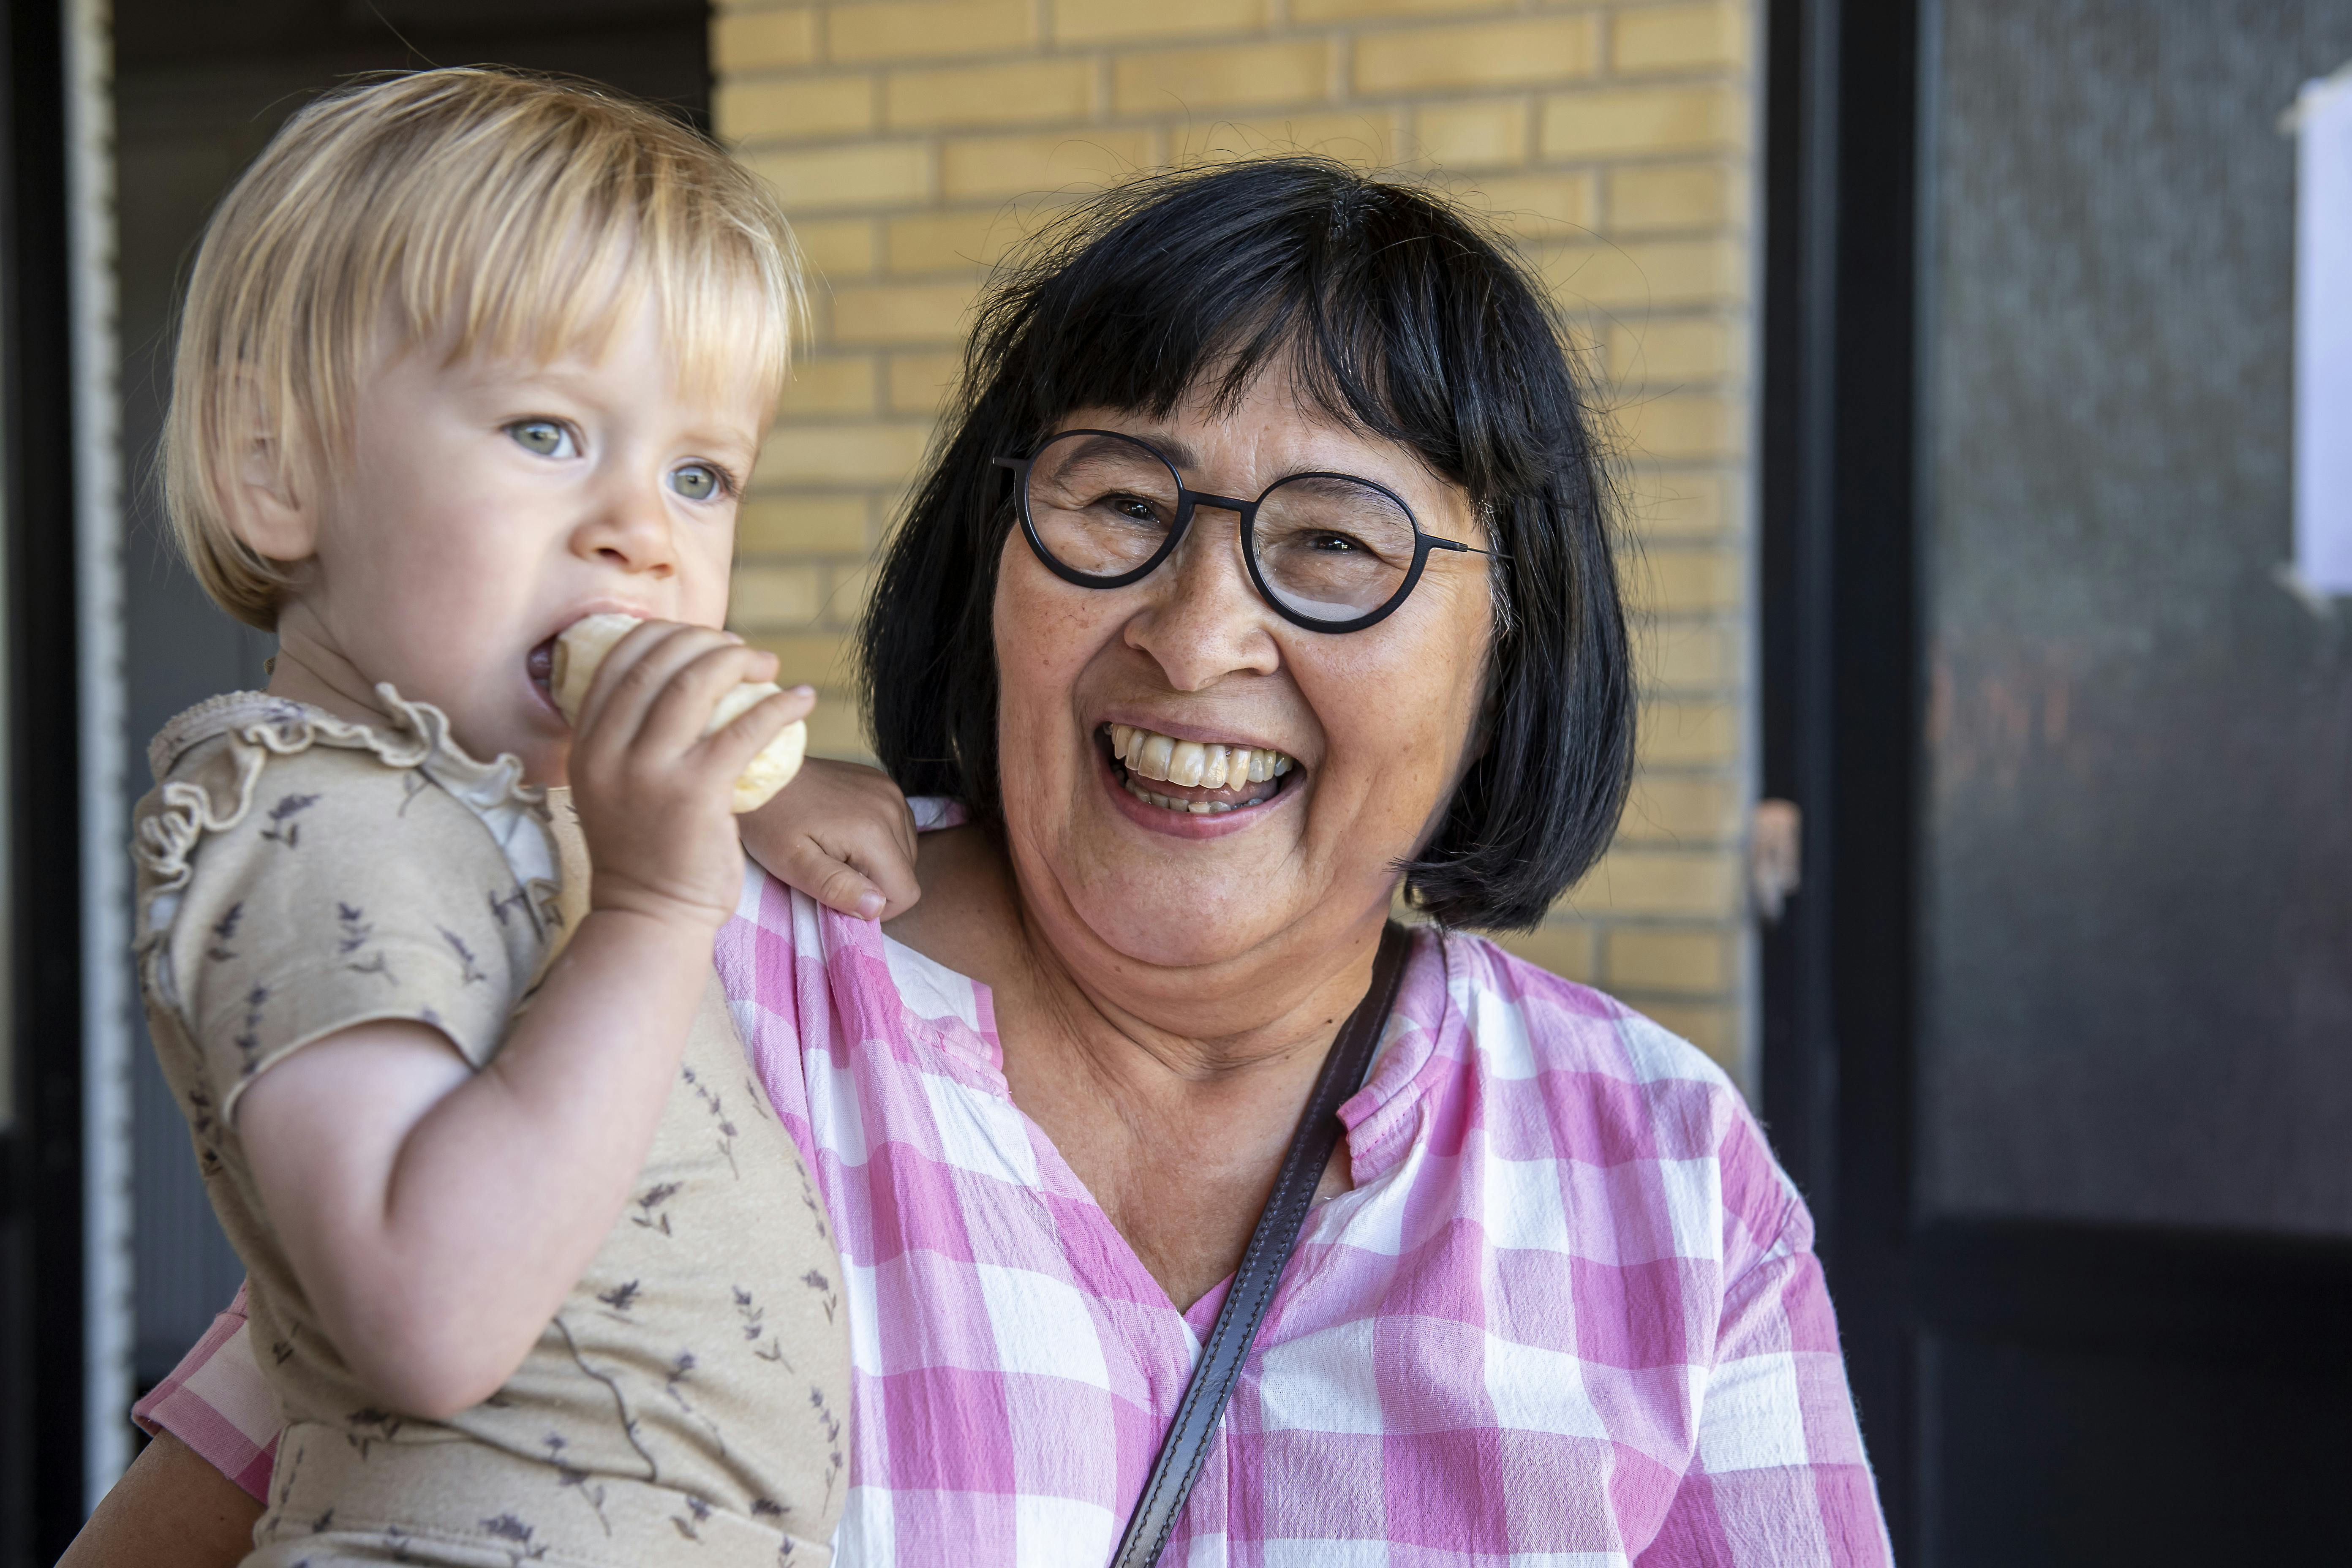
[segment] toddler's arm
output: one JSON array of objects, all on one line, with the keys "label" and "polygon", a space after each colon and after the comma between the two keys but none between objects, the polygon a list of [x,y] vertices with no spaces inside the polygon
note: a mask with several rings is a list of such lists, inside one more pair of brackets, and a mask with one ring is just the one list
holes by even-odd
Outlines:
[{"label": "toddler's arm", "polygon": [[774,660],[712,630],[647,625],[630,636],[600,669],[571,757],[573,796],[594,867],[590,912],[489,1066],[473,1073],[438,1031],[409,1020],[361,1024],[294,1053],[248,1085],[238,1119],[263,1205],[317,1314],[351,1369],[392,1407],[436,1419],[479,1403],[510,1377],[616,1221],[650,1145],[710,970],[712,938],[738,903],[743,864],[729,791],[748,759],[813,702],[805,690],[775,696],[707,739],[701,732],[721,695],[740,682],[771,675]]},{"label": "toddler's arm", "polygon": [[888,920],[912,907],[921,896],[914,874],[916,838],[913,820],[898,786],[878,770],[849,763],[810,758],[791,783],[768,804],[740,819],[743,846],[751,858],[778,879],[842,913],[867,920]]}]

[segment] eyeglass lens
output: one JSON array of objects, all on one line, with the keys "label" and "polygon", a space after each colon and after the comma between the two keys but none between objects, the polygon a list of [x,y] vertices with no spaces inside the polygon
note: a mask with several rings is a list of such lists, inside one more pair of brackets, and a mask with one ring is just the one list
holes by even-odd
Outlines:
[{"label": "eyeglass lens", "polygon": [[[1260,578],[1283,606],[1304,618],[1336,623],[1358,619],[1391,603],[1412,572],[1418,542],[1413,519],[1391,497],[1366,482],[1313,474],[1281,481],[1262,499],[1250,542]],[[1067,569],[1090,577],[1115,578],[1139,569],[1160,549],[1176,520],[1178,477],[1156,452],[1137,441],[1108,434],[1080,432],[1056,437],[1040,449],[1029,471],[1027,500],[1029,519],[1046,552]]]}]

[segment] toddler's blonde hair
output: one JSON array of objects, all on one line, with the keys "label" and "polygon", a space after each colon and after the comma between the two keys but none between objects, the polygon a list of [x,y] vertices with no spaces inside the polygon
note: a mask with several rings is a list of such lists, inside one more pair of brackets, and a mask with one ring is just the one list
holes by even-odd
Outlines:
[{"label": "toddler's blonde hair", "polygon": [[654,110],[585,85],[491,68],[423,71],[335,91],[296,114],[239,179],[209,221],[182,315],[162,458],[165,504],[174,539],[209,595],[238,620],[272,630],[291,583],[284,565],[261,556],[235,531],[230,503],[257,433],[284,479],[300,488],[345,450],[356,384],[389,321],[406,346],[446,341],[452,354],[551,359],[573,351],[597,352],[649,300],[688,384],[708,386],[749,374],[780,387],[803,307],[797,250],[771,191],[705,137]]}]

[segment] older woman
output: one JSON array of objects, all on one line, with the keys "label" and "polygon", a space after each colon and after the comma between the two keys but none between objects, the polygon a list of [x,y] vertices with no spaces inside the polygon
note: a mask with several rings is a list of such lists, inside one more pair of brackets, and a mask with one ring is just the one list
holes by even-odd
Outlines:
[{"label": "older woman", "polygon": [[[755,1065],[802,1143],[841,1247],[856,1369],[845,1563],[1104,1563],[1135,1508],[1335,1036],[1366,996],[1398,893],[1424,912],[1368,1075],[1339,1110],[1346,1131],[1168,1542],[1170,1563],[1867,1563],[1887,1556],[1805,1211],[1730,1084],[1696,1051],[1627,1009],[1462,931],[1528,925],[1594,861],[1612,831],[1631,768],[1633,698],[1592,419],[1540,292],[1500,244],[1444,201],[1313,160],[1276,159],[1130,183],[1050,229],[982,307],[960,405],[876,584],[862,645],[877,747],[918,808],[920,905],[877,929],[755,877],[717,955]],[[255,1384],[226,1354],[171,1385],[179,1432],[220,1468],[266,1468],[266,1455],[214,1429]],[[186,1457],[160,1460],[117,1522],[236,1515],[226,1481]]]}]

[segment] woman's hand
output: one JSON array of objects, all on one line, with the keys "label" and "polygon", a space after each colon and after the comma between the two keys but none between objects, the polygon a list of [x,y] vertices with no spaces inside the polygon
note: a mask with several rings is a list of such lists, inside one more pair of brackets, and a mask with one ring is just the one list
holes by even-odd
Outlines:
[{"label": "woman's hand", "polygon": [[252,1532],[263,1506],[167,1431],[157,1435],[102,1500],[58,1563],[58,1568],[232,1568],[252,1551]]},{"label": "woman's hand", "polygon": [[811,757],[793,781],[772,802],[739,819],[742,843],[754,860],[782,882],[844,914],[866,920],[889,920],[911,908],[922,895],[915,877],[916,830],[903,795],[884,773],[859,764]]}]

